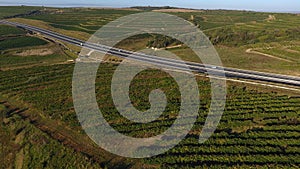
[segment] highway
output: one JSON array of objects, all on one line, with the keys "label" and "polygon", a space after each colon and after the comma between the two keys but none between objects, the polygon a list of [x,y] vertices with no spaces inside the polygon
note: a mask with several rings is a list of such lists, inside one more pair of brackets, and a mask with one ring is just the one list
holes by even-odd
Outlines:
[{"label": "highway", "polygon": [[198,73],[205,73],[209,72],[210,75],[224,77],[234,79],[240,79],[274,83],[300,87],[300,77],[269,73],[254,71],[223,67],[218,66],[185,61],[185,62],[173,59],[159,57],[142,53],[134,52],[117,48],[112,47],[99,44],[91,43],[87,42],[74,38],[36,27],[19,23],[0,20],[0,24],[5,24],[14,26],[28,30],[34,32],[42,34],[49,37],[82,47],[84,47],[96,51],[109,54],[120,57],[129,59],[161,66],[173,69],[184,70],[188,70],[187,67],[191,70]]}]

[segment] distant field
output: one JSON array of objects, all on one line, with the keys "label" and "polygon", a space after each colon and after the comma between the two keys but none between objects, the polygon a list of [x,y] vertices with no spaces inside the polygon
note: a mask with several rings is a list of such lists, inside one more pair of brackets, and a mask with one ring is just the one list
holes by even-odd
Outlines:
[{"label": "distant field", "polygon": [[136,13],[139,11],[131,10],[125,10],[103,9],[71,9],[65,8],[67,9],[61,9],[61,13],[57,13],[49,15],[49,14],[38,15],[34,16],[25,17],[25,18],[39,20],[46,22],[51,23],[50,25],[54,27],[68,30],[81,31],[86,32],[92,34],[104,25],[111,21],[112,21],[122,16],[128,15],[131,14]]},{"label": "distant field", "polygon": [[[206,30],[228,26],[232,26],[236,23],[248,23],[253,21],[260,22],[261,22],[268,17],[268,14],[264,13],[260,13],[241,11],[232,11],[212,10],[204,10],[201,12],[179,13],[175,14],[183,18],[189,20],[199,26],[202,30]],[[191,17],[193,14],[193,20]],[[173,14],[175,13],[170,13]]]},{"label": "distant field", "polygon": [[4,6],[0,6],[0,17],[1,19],[5,17],[12,16],[19,14],[23,14],[28,13],[35,10],[39,10],[43,9],[42,7],[38,7],[22,6],[8,6],[10,7]]}]

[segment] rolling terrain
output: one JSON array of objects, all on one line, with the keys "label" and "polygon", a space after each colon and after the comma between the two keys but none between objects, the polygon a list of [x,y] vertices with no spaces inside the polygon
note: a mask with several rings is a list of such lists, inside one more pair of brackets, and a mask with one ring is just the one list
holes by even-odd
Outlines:
[{"label": "rolling terrain", "polygon": [[[173,149],[159,156],[145,159],[125,159],[109,153],[97,147],[83,131],[77,119],[72,100],[72,78],[74,63],[80,48],[69,44],[21,29],[0,24],[0,78],[1,148],[1,166],[7,168],[193,168],[298,168],[300,164],[300,93],[261,86],[229,82],[225,112],[216,131],[210,139],[203,144],[198,144],[198,137],[208,112],[210,104],[210,86],[207,78],[199,76],[197,82],[201,91],[200,96],[201,104],[197,121],[193,129],[183,141]],[[262,13],[243,11],[204,10],[194,11],[181,11],[168,9],[162,12],[170,12],[193,22],[197,25],[209,36],[216,47],[225,66],[237,68],[299,76],[300,72],[299,51],[299,16],[295,14],[284,14]],[[109,62],[100,65],[96,82],[96,90],[98,104],[108,122],[118,131],[125,135],[144,138],[158,134],[166,130],[175,120],[179,110],[180,103],[176,85],[169,85],[174,83],[170,76],[157,70],[151,70],[139,73],[132,82],[130,96],[133,103],[139,110],[147,110],[150,106],[148,99],[149,93],[154,89],[161,88],[168,97],[168,104],[165,113],[157,120],[148,124],[133,123],[120,115],[114,106],[110,90],[110,84],[114,70],[118,67],[118,62]],[[8,20],[36,26],[80,39],[85,40],[94,32],[103,25],[119,17],[133,13],[158,9],[138,8],[130,9],[48,8],[25,7],[17,10],[13,7],[0,7],[0,16]],[[137,50],[147,47],[158,47],[148,41],[155,41],[158,37],[151,35],[129,38],[116,46],[128,50]],[[189,49],[184,46],[179,46],[174,48],[166,49],[189,61],[195,61],[193,55]],[[109,57],[111,61],[121,58]],[[274,31],[278,33],[275,37]]]}]

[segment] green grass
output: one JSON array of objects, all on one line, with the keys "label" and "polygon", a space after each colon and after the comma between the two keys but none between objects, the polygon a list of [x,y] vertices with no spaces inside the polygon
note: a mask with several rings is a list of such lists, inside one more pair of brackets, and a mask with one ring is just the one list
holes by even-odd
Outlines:
[{"label": "green grass", "polygon": [[23,56],[5,55],[0,55],[0,60],[1,68],[15,68],[24,66],[37,65],[55,63],[64,62],[68,60],[68,57],[62,54],[50,54],[52,55],[40,56]]},{"label": "green grass", "polygon": [[94,30],[87,29],[83,27],[76,26],[64,25],[54,24],[50,24],[50,26],[53,26],[51,27],[67,30],[77,31],[86,32],[92,34],[96,32],[100,27],[98,29]]},{"label": "green grass", "polygon": [[296,62],[300,62],[300,52],[298,53],[291,52],[284,50],[286,49],[281,49],[274,48],[270,49],[263,49],[257,50],[262,52],[264,53],[272,55],[285,59]]},{"label": "green grass", "polygon": [[0,41],[0,50],[4,50],[16,48],[27,47],[32,46],[45,45],[49,42],[45,42],[47,41],[34,37],[30,37],[27,36],[23,37],[19,37],[6,39],[2,41]]},{"label": "green grass", "polygon": [[[179,16],[194,23],[195,25],[199,25],[199,26],[202,30],[206,30],[218,28],[228,26],[232,26],[236,23],[248,23],[252,21],[261,21],[268,17],[268,14],[264,13],[259,13],[243,11],[239,11],[209,10],[204,10],[203,12],[183,13],[177,13],[175,14]],[[193,15],[195,20],[191,20],[191,15]],[[169,14],[173,14],[175,13],[171,13]]]},{"label": "green grass", "polygon": [[[253,70],[265,72],[270,72],[282,74],[286,74],[295,75],[299,74],[300,69],[299,68],[300,64],[299,63],[299,54],[295,53],[287,53],[295,59],[291,61],[293,62],[288,62],[264,56],[253,54],[246,53],[247,49],[253,47],[251,46],[238,48],[234,47],[219,46],[215,46],[224,67],[229,67],[240,68],[248,70]],[[190,49],[186,47],[179,47],[181,48],[167,49],[178,56],[182,59],[188,61],[197,62],[201,62],[194,52]],[[278,51],[282,53],[285,51],[279,48],[283,46],[278,46]],[[260,45],[252,46],[258,48],[264,45]],[[282,56],[278,55],[279,59]],[[287,58],[285,56],[281,58]],[[274,50],[269,50],[272,51]]]},{"label": "green grass", "polygon": [[4,36],[15,35],[24,35],[26,32],[24,30],[14,27],[6,25],[0,25],[0,36]]},{"label": "green grass", "polygon": [[300,47],[298,46],[292,46],[294,47],[290,47],[290,49],[300,52]]},{"label": "green grass", "polygon": [[[240,68],[248,70],[253,70],[265,72],[271,72],[281,74],[286,74],[295,75],[299,74],[299,62],[288,62],[268,57],[254,54],[250,54],[245,52],[248,47],[242,48],[227,47],[221,46],[219,46],[216,48],[222,61],[224,66],[229,67],[231,67]],[[250,45],[249,48],[251,48]]]},{"label": "green grass", "polygon": [[[24,30],[15,27],[4,25],[0,25],[0,32],[1,38],[0,45],[1,43],[0,50],[1,48],[0,61],[1,69],[13,69],[31,66],[50,64],[59,63],[66,61],[71,58],[66,55],[62,49],[51,42],[46,41],[42,39],[32,36],[26,36]],[[46,51],[50,51],[48,55],[39,55],[39,52]],[[31,50],[37,50],[31,54],[25,54],[27,50],[30,53]],[[41,45],[49,44],[46,46],[41,46]],[[25,52],[24,55],[20,53]],[[6,50],[11,49],[8,51]]]}]

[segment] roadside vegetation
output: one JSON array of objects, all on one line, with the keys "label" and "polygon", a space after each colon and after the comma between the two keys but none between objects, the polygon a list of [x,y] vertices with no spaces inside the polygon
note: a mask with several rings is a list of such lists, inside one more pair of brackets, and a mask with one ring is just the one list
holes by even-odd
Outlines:
[{"label": "roadside vegetation", "polygon": [[25,31],[11,26],[5,25],[0,25],[0,35],[2,40],[3,38],[4,37],[14,35],[12,36],[23,35],[26,33]]},{"label": "roadside vegetation", "polygon": [[34,37],[19,37],[15,38],[11,38],[4,40],[0,42],[0,50],[5,50],[13,48],[18,48],[32,46],[43,45],[47,44],[47,42],[38,38]]},{"label": "roadside vegetation", "polygon": [[72,61],[74,57],[68,50],[51,40],[43,38],[43,37],[35,35],[22,29],[17,28],[10,26],[4,25],[0,25],[0,70],[15,69],[29,67],[38,65],[59,63],[63,63],[68,61]]}]

